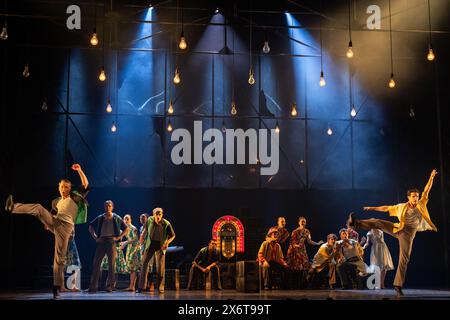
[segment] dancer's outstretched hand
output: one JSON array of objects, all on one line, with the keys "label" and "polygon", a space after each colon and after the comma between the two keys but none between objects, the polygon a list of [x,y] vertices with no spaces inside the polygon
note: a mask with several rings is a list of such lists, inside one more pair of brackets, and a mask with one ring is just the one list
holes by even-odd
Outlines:
[{"label": "dancer's outstretched hand", "polygon": [[81,166],[78,164],[73,164],[71,168],[75,171],[77,171],[81,170]]},{"label": "dancer's outstretched hand", "polygon": [[431,173],[431,177],[434,178],[437,174],[438,173],[434,168]]},{"label": "dancer's outstretched hand", "polygon": [[365,211],[368,211],[372,209],[372,207],[363,207],[364,212]]}]

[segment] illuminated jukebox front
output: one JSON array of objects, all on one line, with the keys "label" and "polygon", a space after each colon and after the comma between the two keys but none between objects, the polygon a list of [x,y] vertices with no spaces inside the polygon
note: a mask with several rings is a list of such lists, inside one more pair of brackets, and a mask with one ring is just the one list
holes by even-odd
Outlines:
[{"label": "illuminated jukebox front", "polygon": [[222,261],[227,261],[236,260],[237,254],[244,253],[244,229],[243,225],[240,220],[233,216],[228,215],[220,218],[216,221],[213,227],[212,234],[213,239],[216,240],[219,246]]}]

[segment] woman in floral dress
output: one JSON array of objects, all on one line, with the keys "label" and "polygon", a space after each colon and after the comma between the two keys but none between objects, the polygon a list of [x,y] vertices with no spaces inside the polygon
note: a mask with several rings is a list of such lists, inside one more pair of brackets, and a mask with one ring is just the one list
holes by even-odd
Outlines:
[{"label": "woman in floral dress", "polygon": [[141,250],[138,235],[138,231],[136,227],[132,223],[132,217],[128,214],[124,216],[124,221],[130,229],[130,231],[127,236],[127,240],[121,243],[122,248],[126,248],[125,261],[126,259],[126,270],[130,275],[130,283],[129,287],[124,290],[135,292],[136,274],[140,268],[141,254]]},{"label": "woman in floral dress", "polygon": [[308,244],[318,246],[324,243],[323,241],[316,242],[312,241],[310,231],[305,228],[306,224],[306,218],[300,217],[298,221],[299,227],[292,231],[291,237],[286,259],[290,269],[292,270],[294,274],[297,273],[297,277],[295,278],[300,278],[300,286],[302,286],[304,282],[306,274],[310,267],[310,264],[308,254],[307,254],[305,242],[308,242]]}]

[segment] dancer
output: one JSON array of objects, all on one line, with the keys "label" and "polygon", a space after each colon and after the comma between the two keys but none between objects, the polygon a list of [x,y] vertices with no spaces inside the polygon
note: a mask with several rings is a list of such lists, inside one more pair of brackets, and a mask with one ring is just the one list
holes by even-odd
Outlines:
[{"label": "dancer", "polygon": [[387,271],[394,269],[393,263],[390,252],[384,240],[384,235],[382,231],[378,229],[371,229],[367,234],[367,240],[363,248],[364,250],[370,245],[372,245],[371,249],[370,260],[370,267],[371,273],[375,273],[375,266],[379,268],[381,273],[380,276],[380,290],[385,288],[384,282]]},{"label": "dancer", "polygon": [[61,197],[52,201],[52,211],[55,215],[46,210],[41,204],[30,204],[14,203],[13,196],[8,196],[5,207],[5,211],[15,214],[29,214],[38,218],[55,236],[55,240],[53,270],[53,296],[55,300],[59,298],[59,290],[64,284],[64,268],[66,263],[66,259],[68,244],[74,228],[74,224],[85,223],[87,218],[87,203],[85,199],[88,192],[89,183],[87,178],[79,164],[74,164],[71,168],[78,173],[81,180],[82,186],[78,191],[72,190],[72,185],[70,181],[66,179],[61,179],[59,183],[59,192]]},{"label": "dancer", "polygon": [[[301,217],[298,219],[299,227],[292,232],[289,246],[286,259],[290,269],[295,272],[300,280],[299,284],[295,281],[301,288],[303,286],[306,275],[306,271],[309,271],[310,265],[308,254],[307,254],[305,242],[309,242],[307,244],[319,246],[325,242],[321,241],[317,242],[312,241],[310,231],[306,227],[306,217]],[[300,271],[301,275],[298,274]]]},{"label": "dancer", "polygon": [[163,218],[163,208],[155,208],[153,211],[153,216],[148,218],[142,237],[145,244],[145,248],[141,271],[141,275],[137,292],[141,293],[144,286],[147,282],[147,276],[149,263],[153,256],[156,261],[157,280],[158,290],[160,294],[164,293],[165,279],[165,254],[169,245],[175,238],[175,233],[172,226],[169,221]]},{"label": "dancer", "polygon": [[270,290],[272,287],[272,275],[274,270],[280,271],[282,278],[283,282],[284,282],[288,266],[284,259],[283,253],[280,245],[277,241],[278,235],[278,231],[272,231],[267,235],[266,240],[262,243],[258,253],[258,259],[260,267],[262,267],[262,271],[264,287],[264,290]]},{"label": "dancer", "polygon": [[351,282],[352,278],[355,279],[358,274],[362,276],[366,274],[367,267],[363,260],[364,253],[362,248],[358,242],[352,239],[349,239],[347,230],[348,229],[344,228],[339,231],[339,233],[341,240],[336,242],[336,250],[338,255],[337,262],[337,272],[340,278],[343,289],[351,289]]},{"label": "dancer", "polygon": [[327,237],[327,243],[321,245],[318,251],[314,257],[313,262],[309,270],[307,278],[307,282],[311,285],[313,281],[315,274],[320,272],[328,268],[328,278],[329,288],[333,290],[333,287],[336,283],[336,263],[335,259],[337,254],[335,243],[338,237],[334,234],[329,234]]},{"label": "dancer", "polygon": [[198,283],[198,279],[202,274],[206,275],[211,272],[211,277],[212,287],[217,290],[221,290],[220,271],[218,263],[219,262],[220,254],[219,250],[217,249],[217,245],[216,240],[212,239],[207,247],[202,248],[197,254],[192,263],[189,274],[189,278],[187,290],[192,290],[192,281]]},{"label": "dancer", "polygon": [[129,287],[124,290],[133,292],[137,289],[135,287],[136,281],[136,274],[140,268],[141,256],[140,247],[137,228],[132,224],[132,217],[128,214],[124,216],[124,221],[130,229],[130,231],[127,236],[127,240],[121,243],[122,248],[126,247],[126,271],[130,273],[130,282]]},{"label": "dancer", "polygon": [[106,291],[111,292],[115,290],[116,280],[116,257],[117,253],[116,248],[116,242],[123,238],[128,233],[129,228],[117,214],[113,213],[114,204],[111,200],[107,200],[104,205],[105,207],[105,213],[98,216],[89,224],[89,232],[96,242],[97,245],[95,255],[93,261],[92,273],[88,293],[93,293],[97,292],[102,260],[105,255],[107,255],[108,263],[108,274]]},{"label": "dancer", "polygon": [[272,232],[277,232],[278,234],[277,242],[279,243],[282,249],[283,254],[286,255],[287,250],[287,246],[289,242],[287,241],[289,237],[289,232],[286,228],[286,218],[281,216],[277,218],[277,225],[270,228],[267,234],[268,237]]},{"label": "dancer", "polygon": [[361,229],[368,230],[376,228],[398,239],[400,248],[399,253],[399,261],[394,282],[394,288],[398,296],[404,295],[402,290],[411,253],[414,239],[417,232],[429,230],[437,231],[436,227],[432,222],[427,207],[430,192],[434,178],[437,174],[437,170],[433,170],[419,200],[420,191],[417,189],[411,189],[407,191],[408,202],[389,206],[389,205],[374,207],[364,207],[363,210],[373,210],[383,212],[389,212],[390,216],[398,217],[398,223],[377,219],[358,220],[353,218],[353,213],[349,214],[348,225]]}]

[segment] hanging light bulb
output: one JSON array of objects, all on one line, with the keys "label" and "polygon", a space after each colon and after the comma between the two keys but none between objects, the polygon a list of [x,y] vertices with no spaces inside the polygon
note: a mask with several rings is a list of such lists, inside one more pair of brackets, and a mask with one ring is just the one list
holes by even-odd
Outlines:
[{"label": "hanging light bulb", "polygon": [[350,117],[355,117],[357,113],[355,108],[353,104],[350,114],[352,116]]},{"label": "hanging light bulb", "polygon": [[234,100],[233,99],[231,106],[231,113],[232,115],[236,115],[237,114],[237,110],[236,105]]},{"label": "hanging light bulb", "polygon": [[179,84],[181,81],[180,73],[178,67],[177,67],[175,71],[175,74],[173,80],[174,84]]},{"label": "hanging light bulb", "polygon": [[185,50],[187,47],[187,43],[185,39],[184,32],[182,29],[181,33],[179,45],[179,47],[181,50]]},{"label": "hanging light bulb", "polygon": [[219,9],[218,6],[214,12],[216,14],[220,13],[219,12]]},{"label": "hanging light bulb", "polygon": [[321,71],[319,85],[321,86],[319,87],[324,87],[326,84],[326,82],[324,78],[324,74],[323,71]]},{"label": "hanging light bulb", "polygon": [[102,65],[101,71],[99,75],[99,79],[100,81],[104,81],[106,80],[106,76],[105,69]]},{"label": "hanging light bulb", "polygon": [[251,85],[255,84],[255,81],[253,72],[252,67],[250,67],[249,74],[248,83]]},{"label": "hanging light bulb", "polygon": [[43,101],[43,103],[41,107],[41,108],[43,111],[47,111],[48,109],[47,99],[45,98]]},{"label": "hanging light bulb", "polygon": [[108,99],[106,108],[106,112],[111,113],[112,111],[112,107],[110,101],[110,99]]},{"label": "hanging light bulb", "polygon": [[296,117],[298,113],[297,111],[297,107],[295,101],[292,105],[291,112],[291,116]]},{"label": "hanging light bulb", "polygon": [[411,118],[415,117],[415,113],[413,108],[411,105],[409,115]]},{"label": "hanging light bulb", "polygon": [[2,29],[2,31],[0,35],[0,39],[2,40],[6,40],[8,39],[7,26],[5,25]]},{"label": "hanging light bulb", "polygon": [[28,78],[30,75],[29,67],[28,63],[27,63],[24,68],[23,74],[22,72],[23,77]]},{"label": "hanging light bulb", "polygon": [[432,46],[433,45],[429,44],[429,48],[427,56],[427,60],[429,61],[433,61],[435,59],[435,55],[433,51]]},{"label": "hanging light bulb", "polygon": [[348,49],[346,53],[347,58],[351,59],[352,57],[353,59],[354,53],[352,49],[352,41],[349,41]]},{"label": "hanging light bulb", "polygon": [[117,131],[117,126],[116,128],[115,122],[112,123],[111,132],[113,132],[113,133]]},{"label": "hanging light bulb", "polygon": [[263,48],[262,49],[263,53],[268,54],[270,51],[269,41],[266,39],[264,42]]},{"label": "hanging light bulb", "polygon": [[333,132],[330,126],[328,126],[327,133],[330,137],[333,133]]},{"label": "hanging light bulb", "polygon": [[391,89],[395,87],[396,84],[394,80],[394,75],[395,74],[391,73],[391,77],[388,84]]},{"label": "hanging light bulb", "polygon": [[173,104],[171,99],[170,98],[169,104],[168,111],[167,109],[168,114],[173,114],[174,112]]},{"label": "hanging light bulb", "polygon": [[280,132],[280,128],[278,122],[277,120],[275,128],[275,131],[278,135]]},{"label": "hanging light bulb", "polygon": [[98,39],[95,27],[94,29],[90,40],[90,44],[93,46],[96,46],[98,43],[99,42]]},{"label": "hanging light bulb", "polygon": [[169,119],[167,127],[167,131],[170,132],[174,131],[173,130],[173,129],[170,119]]}]

